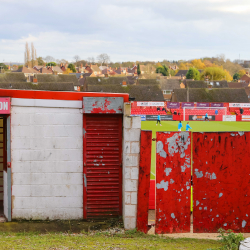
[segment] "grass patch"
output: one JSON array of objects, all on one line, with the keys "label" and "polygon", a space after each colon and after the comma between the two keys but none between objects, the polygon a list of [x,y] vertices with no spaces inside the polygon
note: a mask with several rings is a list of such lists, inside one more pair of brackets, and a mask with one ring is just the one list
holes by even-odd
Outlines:
[{"label": "grass patch", "polygon": [[186,238],[180,239],[176,239],[154,235],[147,235],[133,231],[125,231],[125,233],[110,234],[107,232],[93,232],[76,234],[54,233],[43,234],[31,233],[24,233],[20,234],[14,233],[5,233],[0,235],[0,249],[118,249],[183,249],[195,249],[199,250],[206,249],[218,249],[223,245],[218,241],[211,240],[187,239]]}]

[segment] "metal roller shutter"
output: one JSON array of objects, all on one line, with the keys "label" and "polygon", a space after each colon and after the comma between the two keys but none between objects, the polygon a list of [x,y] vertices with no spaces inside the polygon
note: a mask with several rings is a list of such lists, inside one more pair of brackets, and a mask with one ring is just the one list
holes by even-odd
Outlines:
[{"label": "metal roller shutter", "polygon": [[83,127],[84,131],[83,144],[84,170],[83,201],[84,219],[97,218],[103,218],[118,217],[122,215],[122,115],[117,115],[85,114],[83,118]]}]

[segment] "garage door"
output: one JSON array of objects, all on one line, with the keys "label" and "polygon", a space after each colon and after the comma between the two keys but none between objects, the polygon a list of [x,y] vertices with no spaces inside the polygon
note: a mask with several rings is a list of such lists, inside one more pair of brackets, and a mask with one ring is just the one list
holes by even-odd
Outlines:
[{"label": "garage door", "polygon": [[83,196],[83,213],[85,219],[118,217],[122,215],[122,115],[83,114],[83,128],[84,134],[83,139],[84,177],[83,184],[84,189]]}]

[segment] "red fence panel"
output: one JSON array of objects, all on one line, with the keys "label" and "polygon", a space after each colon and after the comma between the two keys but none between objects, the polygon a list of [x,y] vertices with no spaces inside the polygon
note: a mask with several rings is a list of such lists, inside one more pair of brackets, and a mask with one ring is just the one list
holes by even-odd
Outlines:
[{"label": "red fence panel", "polygon": [[156,167],[156,223],[155,232],[159,234],[166,233],[171,233],[190,232],[190,203],[191,171],[191,167],[190,163],[191,155],[191,132],[157,132]]},{"label": "red fence panel", "polygon": [[250,132],[214,132],[210,133],[193,133],[193,178],[194,216],[194,232],[198,233],[205,232],[217,232],[218,228],[231,229],[237,232],[250,232],[250,191],[249,187],[250,179]]},{"label": "red fence panel", "polygon": [[155,180],[150,180],[150,184],[149,199],[149,209],[154,210],[155,210]]},{"label": "red fence panel", "polygon": [[139,176],[138,190],[137,213],[137,230],[141,231],[142,232],[147,233],[148,221],[149,198],[150,178],[151,159],[152,137],[152,131],[141,131],[141,136],[140,155]]}]

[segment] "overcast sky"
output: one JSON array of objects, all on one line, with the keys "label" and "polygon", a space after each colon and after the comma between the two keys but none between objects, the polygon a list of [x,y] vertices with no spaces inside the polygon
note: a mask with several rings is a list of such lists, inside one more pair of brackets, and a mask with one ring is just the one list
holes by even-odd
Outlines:
[{"label": "overcast sky", "polygon": [[12,61],[23,62],[25,42],[33,42],[39,56],[45,57],[49,55],[57,59],[73,60],[74,55],[79,55],[82,60],[91,57],[95,57],[101,53],[107,53],[113,61],[160,60],[166,59],[171,60],[189,59],[215,56],[219,54],[225,54],[226,58],[239,59],[239,54],[242,59],[250,59],[250,52],[248,48],[250,36],[249,28],[250,18],[250,0],[244,0],[109,0],[59,0],[43,0],[39,1],[29,0],[0,0],[0,61],[8,62]]}]

